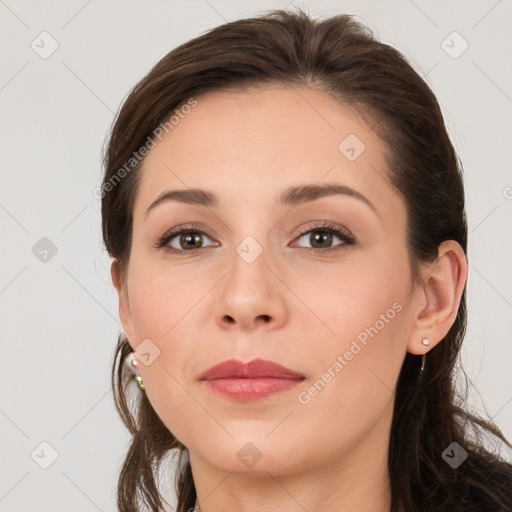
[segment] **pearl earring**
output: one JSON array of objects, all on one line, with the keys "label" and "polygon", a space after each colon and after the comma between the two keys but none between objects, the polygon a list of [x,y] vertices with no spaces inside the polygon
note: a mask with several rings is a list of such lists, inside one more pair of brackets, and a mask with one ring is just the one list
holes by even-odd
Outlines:
[{"label": "pearl earring", "polygon": [[430,342],[428,338],[424,338],[422,341],[422,344],[426,346],[428,346]]},{"label": "pearl earring", "polygon": [[142,378],[139,373],[137,367],[137,361],[135,357],[133,352],[132,352],[127,356],[126,361],[126,363],[131,372],[134,374],[134,379],[141,390],[144,391],[145,389],[142,379]]}]

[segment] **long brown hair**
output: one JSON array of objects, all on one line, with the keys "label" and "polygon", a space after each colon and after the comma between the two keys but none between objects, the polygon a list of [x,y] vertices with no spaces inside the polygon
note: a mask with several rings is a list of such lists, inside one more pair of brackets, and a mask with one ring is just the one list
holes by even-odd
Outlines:
[{"label": "long brown hair", "polygon": [[[386,145],[390,181],[404,199],[407,206],[407,241],[414,284],[419,284],[418,264],[436,259],[438,247],[445,240],[456,240],[467,253],[467,227],[461,163],[449,139],[438,102],[426,82],[413,69],[399,51],[375,39],[367,27],[346,14],[315,21],[300,9],[295,12],[276,10],[259,17],[226,23],[176,48],[161,59],[130,92],[114,121],[104,156],[105,173],[102,188],[102,219],[103,237],[108,253],[119,261],[122,280],[126,277],[131,247],[133,206],[140,174],[139,151],[178,108],[206,91],[236,89],[276,83],[294,87],[313,87],[359,110]],[[497,426],[464,410],[468,380],[465,372],[465,395],[457,395],[455,384],[458,356],[466,328],[466,293],[464,289],[455,321],[445,338],[428,353],[424,370],[420,373],[420,357],[407,353],[398,379],[389,446],[388,466],[392,493],[392,510],[421,511],[495,510],[512,511],[512,465],[483,448],[483,438],[495,436],[512,448]],[[163,424],[143,392],[130,407],[129,392],[130,375],[123,363],[131,349],[125,337],[120,333],[113,361],[112,377],[115,405],[124,423],[133,437],[117,481],[119,512],[137,512],[143,502],[153,511],[164,510],[156,476],[166,453],[177,448],[179,456],[176,484],[179,512],[194,508],[196,494],[187,450]],[[456,470],[441,458],[444,450],[456,441],[469,455]]]}]

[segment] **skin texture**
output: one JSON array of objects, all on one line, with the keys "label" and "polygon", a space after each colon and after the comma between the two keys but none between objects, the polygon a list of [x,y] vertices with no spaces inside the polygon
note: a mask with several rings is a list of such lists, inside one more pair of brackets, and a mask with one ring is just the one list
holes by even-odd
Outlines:
[{"label": "skin texture", "polygon": [[[138,364],[150,402],[166,426],[188,449],[201,511],[388,511],[390,505],[387,454],[396,382],[406,353],[423,354],[440,342],[454,321],[467,274],[467,263],[461,247],[453,240],[441,243],[438,261],[422,267],[423,285],[412,285],[406,242],[406,214],[404,202],[387,180],[384,147],[375,133],[355,112],[319,91],[275,86],[240,92],[210,92],[197,97],[198,105],[155,146],[145,160],[134,209],[133,237],[127,280],[121,283],[116,259],[112,263],[112,279],[119,295],[119,312],[125,333],[133,349],[148,338],[161,352],[149,366]],[[242,403],[213,394],[198,381],[201,372],[231,357],[246,362],[256,357],[271,360],[305,375],[306,379],[297,387],[261,400]],[[325,197],[292,207],[277,206],[278,195],[289,186],[330,182],[351,186],[369,199],[377,212],[358,199],[345,195]],[[218,209],[169,201],[160,205],[144,218],[145,209],[165,190],[195,188],[209,189],[221,199]],[[180,234],[171,243],[185,252],[173,255],[153,246],[169,229],[192,222],[202,226],[202,248],[180,245]],[[318,247],[337,247],[327,252],[311,250],[319,230],[300,235],[325,220],[348,229],[357,240],[351,246],[335,236]],[[351,133],[365,144],[365,150],[352,162],[337,147]],[[251,264],[239,255],[236,248],[250,235],[263,251]],[[377,331],[349,361],[343,355],[369,326],[377,326]],[[251,468],[244,464],[236,454],[251,442],[262,456]],[[331,367],[331,379],[313,396],[307,392]],[[339,372],[332,368],[340,355],[345,362]],[[425,336],[431,341],[427,348],[420,343]]]}]

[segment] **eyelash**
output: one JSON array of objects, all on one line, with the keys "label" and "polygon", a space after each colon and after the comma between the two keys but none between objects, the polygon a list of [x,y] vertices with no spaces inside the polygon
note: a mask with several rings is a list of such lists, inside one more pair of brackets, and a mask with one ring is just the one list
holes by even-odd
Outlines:
[{"label": "eyelash", "polygon": [[[337,235],[344,243],[340,246],[331,247],[322,249],[304,247],[303,249],[307,251],[320,252],[329,252],[341,249],[344,245],[351,245],[355,243],[355,237],[346,229],[326,221],[318,225],[300,230],[296,239],[299,239],[308,233],[317,231]],[[203,247],[187,250],[171,248],[168,244],[173,238],[184,233],[198,233],[206,236],[210,238],[198,225],[193,224],[189,224],[172,230],[163,235],[154,245],[155,248],[164,250],[164,252],[181,254],[186,253],[193,253],[203,248]]]}]

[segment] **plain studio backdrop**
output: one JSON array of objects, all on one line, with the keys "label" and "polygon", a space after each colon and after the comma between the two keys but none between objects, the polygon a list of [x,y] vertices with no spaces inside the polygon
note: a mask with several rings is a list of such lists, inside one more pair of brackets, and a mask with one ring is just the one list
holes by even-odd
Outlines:
[{"label": "plain studio backdrop", "polygon": [[512,194],[512,69],[510,65],[512,37],[512,3],[508,1],[321,1],[312,2],[208,0],[132,2],[99,0],[39,1],[0,0],[2,64],[0,69],[1,155],[0,219],[2,230],[0,301],[2,357],[0,419],[0,511],[114,511],[117,474],[129,439],[114,409],[110,381],[111,360],[120,328],[117,296],[111,283],[109,259],[101,244],[100,202],[92,193],[101,182],[100,152],[113,117],[131,87],[162,57],[173,48],[215,26],[272,9],[300,6],[315,15],[354,14],[369,25],[380,39],[401,51],[432,87],[440,103],[452,141],[464,164],[469,229],[468,328],[461,359],[478,392],[470,393],[470,404],[481,412],[484,406],[510,440],[512,436],[512,342],[511,228]]}]

